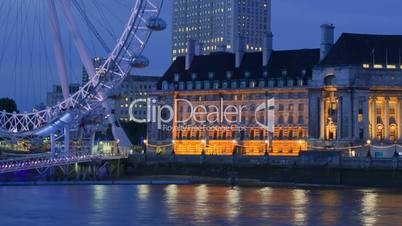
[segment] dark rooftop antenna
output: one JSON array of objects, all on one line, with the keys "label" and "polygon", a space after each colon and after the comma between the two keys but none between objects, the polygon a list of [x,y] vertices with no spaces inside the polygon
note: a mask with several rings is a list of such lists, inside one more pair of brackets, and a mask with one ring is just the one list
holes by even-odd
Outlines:
[{"label": "dark rooftop antenna", "polygon": [[401,51],[400,47],[398,50],[399,61],[399,65],[401,68],[402,64]]},{"label": "dark rooftop antenna", "polygon": [[375,48],[373,48],[371,52],[372,58],[372,64],[375,65]]},{"label": "dark rooftop antenna", "polygon": [[386,58],[385,60],[386,64],[386,68],[388,64],[388,48],[386,48]]}]

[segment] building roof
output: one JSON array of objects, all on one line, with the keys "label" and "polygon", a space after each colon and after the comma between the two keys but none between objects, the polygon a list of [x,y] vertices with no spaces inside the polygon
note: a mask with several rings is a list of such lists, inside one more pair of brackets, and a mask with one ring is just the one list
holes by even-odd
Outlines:
[{"label": "building roof", "polygon": [[[159,85],[164,81],[168,81],[170,83],[174,82],[174,78],[175,74],[179,74],[180,82],[192,81],[217,80],[228,80],[227,74],[231,73],[231,79],[263,79],[264,77],[273,78],[307,78],[311,77],[313,67],[318,64],[320,51],[317,49],[303,49],[299,50],[273,51],[271,55],[270,60],[267,67],[263,67],[262,62],[263,52],[257,52],[245,53],[239,68],[235,68],[235,54],[227,52],[218,52],[208,55],[196,56],[194,57],[189,70],[185,71],[185,56],[180,56],[174,61],[160,80]],[[211,80],[210,73],[215,74]]]},{"label": "building roof", "polygon": [[[313,67],[318,66],[353,65],[358,66],[365,64],[400,65],[402,62],[402,35],[381,35],[359,34],[343,33],[331,49],[322,62],[319,62],[320,54],[320,49],[307,49],[293,50],[273,51],[268,66],[262,67],[262,52],[245,53],[239,68],[235,68],[235,53],[219,52],[201,56],[195,56],[188,71],[185,70],[185,57],[183,56],[177,58],[159,81],[158,86],[161,87],[162,82],[174,83],[175,74],[179,74],[179,82],[193,81],[216,80],[228,80],[227,75],[229,71],[232,75],[230,79],[240,80],[245,79],[285,78],[310,79],[312,75]],[[214,75],[213,79],[209,76],[212,71]]]},{"label": "building roof", "polygon": [[328,54],[326,58],[322,61],[320,65],[352,65],[373,64],[385,64],[388,60],[388,64],[392,64],[399,65],[402,48],[402,35],[381,35],[359,34],[343,33]]},{"label": "building roof", "polygon": [[158,76],[154,76],[140,75],[129,75],[124,79],[127,80],[135,81],[150,82],[155,82],[160,81],[158,80],[162,77]]}]

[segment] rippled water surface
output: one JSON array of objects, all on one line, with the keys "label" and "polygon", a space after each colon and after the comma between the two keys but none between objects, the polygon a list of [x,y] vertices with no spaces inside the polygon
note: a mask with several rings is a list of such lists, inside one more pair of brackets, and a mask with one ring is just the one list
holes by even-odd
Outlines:
[{"label": "rippled water surface", "polygon": [[122,225],[238,225],[399,225],[402,221],[402,192],[386,190],[321,189],[277,188],[231,187],[202,185],[175,185],[161,186],[141,185],[139,186],[47,186],[19,187],[0,187],[0,225],[20,226],[27,225]]}]

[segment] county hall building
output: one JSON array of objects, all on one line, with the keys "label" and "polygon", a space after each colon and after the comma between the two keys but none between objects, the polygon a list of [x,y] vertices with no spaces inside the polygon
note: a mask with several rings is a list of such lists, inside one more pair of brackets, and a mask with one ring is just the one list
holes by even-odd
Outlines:
[{"label": "county hall building", "polygon": [[[333,25],[327,24],[321,26],[321,48],[277,51],[272,49],[272,33],[266,33],[264,40],[264,49],[259,52],[246,52],[243,37],[238,37],[234,52],[228,52],[223,48],[216,52],[204,55],[196,40],[188,40],[187,55],[177,58],[159,81],[159,90],[154,95],[159,102],[172,105],[174,110],[173,120],[162,127],[150,122],[147,142],[160,145],[166,144],[166,150],[173,150],[177,154],[194,154],[231,155],[234,151],[246,155],[268,155],[297,156],[299,152],[329,147],[346,148],[352,146],[364,145],[368,142],[378,145],[387,145],[402,142],[402,36],[358,34],[343,33],[335,43]],[[269,124],[272,128],[264,127]],[[169,143],[174,143],[170,148]]]}]

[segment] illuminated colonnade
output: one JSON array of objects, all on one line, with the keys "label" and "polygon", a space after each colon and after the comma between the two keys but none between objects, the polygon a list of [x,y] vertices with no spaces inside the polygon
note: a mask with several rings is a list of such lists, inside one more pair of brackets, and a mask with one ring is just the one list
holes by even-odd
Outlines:
[{"label": "illuminated colonnade", "polygon": [[[175,119],[173,132],[174,148],[176,154],[199,155],[203,153],[207,155],[232,155],[235,150],[239,154],[251,156],[259,156],[264,155],[267,151],[271,155],[276,155],[293,156],[298,155],[301,150],[307,150],[308,112],[308,105],[305,91],[295,91],[268,94],[263,90],[258,91],[254,90],[250,92],[243,90],[242,91],[210,92],[205,93],[194,91],[187,95],[183,91],[177,99],[182,99],[191,100],[192,110],[185,101],[175,107]],[[275,101],[274,132],[270,134],[267,130],[257,123],[257,121],[266,123],[266,116],[264,111],[256,113],[256,107],[265,102],[274,96]],[[196,106],[218,106],[218,108],[224,108],[227,115],[218,115],[212,116],[205,113],[205,109]],[[237,107],[236,113],[233,108],[229,109],[233,106]],[[196,111],[195,115],[192,111]]]}]

